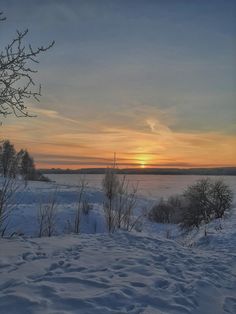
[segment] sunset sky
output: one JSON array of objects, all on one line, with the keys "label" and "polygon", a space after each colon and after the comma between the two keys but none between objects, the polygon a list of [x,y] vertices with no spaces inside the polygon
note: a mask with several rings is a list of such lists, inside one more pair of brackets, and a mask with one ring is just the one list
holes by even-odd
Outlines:
[{"label": "sunset sky", "polygon": [[35,46],[45,44],[55,39],[56,43],[52,49],[40,57],[40,65],[33,65],[39,71],[35,76],[35,81],[42,84],[42,96],[39,103],[32,100],[27,103],[31,113],[37,114],[37,118],[25,118],[17,119],[13,117],[1,118],[0,137],[10,139],[18,149],[27,148],[34,157],[38,167],[45,168],[58,168],[105,167],[111,163],[115,151],[119,167],[195,167],[236,166],[236,0],[169,0],[165,1],[153,0],[54,0],[48,1],[44,0],[1,0],[0,11],[4,11],[7,21],[1,24],[0,31],[1,50],[14,37],[16,29],[22,30],[29,28],[28,42]]}]

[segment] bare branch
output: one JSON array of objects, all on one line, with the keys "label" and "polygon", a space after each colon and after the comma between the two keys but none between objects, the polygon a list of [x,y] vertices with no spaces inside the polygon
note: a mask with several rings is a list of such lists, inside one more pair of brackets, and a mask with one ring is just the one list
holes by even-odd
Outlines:
[{"label": "bare branch", "polygon": [[[15,38],[0,52],[0,115],[6,116],[13,114],[18,117],[33,117],[34,115],[30,115],[25,104],[25,100],[33,98],[38,102],[41,95],[41,86],[35,89],[35,83],[32,75],[38,72],[36,69],[32,68],[31,63],[39,63],[38,56],[51,48],[55,42],[53,41],[46,46],[34,48],[30,45],[26,46],[23,42],[28,33],[28,29],[22,32],[17,30]],[[5,19],[0,11],[0,21],[6,20]]]}]

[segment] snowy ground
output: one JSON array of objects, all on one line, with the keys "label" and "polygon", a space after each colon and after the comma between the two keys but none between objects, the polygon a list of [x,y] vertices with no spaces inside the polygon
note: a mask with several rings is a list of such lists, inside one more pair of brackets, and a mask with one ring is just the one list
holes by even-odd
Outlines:
[{"label": "snowy ground", "polygon": [[[139,233],[134,232],[130,233],[122,232],[111,235],[106,234],[101,209],[102,195],[99,190],[88,190],[88,197],[94,205],[94,209],[89,218],[89,223],[83,222],[84,233],[80,235],[61,235],[50,238],[34,238],[37,233],[36,205],[39,199],[46,200],[55,187],[54,183],[31,183],[26,189],[19,191],[17,197],[18,201],[10,227],[12,232],[16,227],[27,236],[0,239],[0,314],[77,313],[81,314],[92,313],[132,313],[159,314],[180,313],[207,314],[236,313],[236,213],[235,208],[230,218],[222,222],[223,229],[219,231],[214,230],[218,223],[212,223],[208,229],[208,237],[203,237],[203,230],[197,233],[193,233],[185,237],[175,237],[171,240],[166,238],[166,232],[169,226],[144,223],[143,232]],[[76,205],[77,191],[75,187],[61,186],[58,195],[59,208],[58,225],[58,235],[63,231],[63,225],[68,216],[73,216]],[[147,200],[139,199],[139,208],[146,204]],[[95,220],[97,225],[97,234],[93,234]]]},{"label": "snowy ground", "polygon": [[179,245],[174,241],[143,234],[120,233],[112,235],[89,235],[71,236],[37,239],[1,239],[0,268],[1,279],[0,290],[0,313],[36,313],[82,313],[147,313],[173,313],[177,314],[190,313],[202,314],[215,313],[236,313],[236,275],[235,271],[236,257],[231,250],[226,247],[220,249],[196,248],[191,249]]},{"label": "snowy ground", "polygon": [[[78,205],[79,194],[79,190],[78,186],[65,185],[61,184],[57,184],[54,182],[47,183],[43,182],[30,182],[27,187],[21,186],[18,190],[15,197],[12,201],[15,204],[8,227],[8,234],[15,232],[29,236],[38,236],[38,229],[37,214],[40,203],[47,203],[51,198],[56,189],[56,206],[57,210],[56,227],[56,234],[58,235],[66,232],[68,221],[73,222]],[[86,190],[86,197],[92,208],[88,216],[82,216],[80,229],[81,233],[102,233],[107,232],[106,224],[104,218],[104,214],[102,206],[104,199],[102,191],[96,188],[90,188]],[[151,202],[149,200],[140,197],[137,202],[136,211],[138,213]]]}]

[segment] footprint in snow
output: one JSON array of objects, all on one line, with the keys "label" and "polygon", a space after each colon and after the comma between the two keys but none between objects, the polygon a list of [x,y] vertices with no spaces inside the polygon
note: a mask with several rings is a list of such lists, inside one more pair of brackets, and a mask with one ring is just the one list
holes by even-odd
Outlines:
[{"label": "footprint in snow", "polygon": [[159,278],[161,279],[157,279],[155,283],[155,287],[157,288],[166,289],[169,287],[170,283],[170,282],[164,279]]},{"label": "footprint in snow", "polygon": [[131,284],[130,282],[131,286],[139,288],[143,288],[147,286],[143,283],[139,282],[131,282]]}]

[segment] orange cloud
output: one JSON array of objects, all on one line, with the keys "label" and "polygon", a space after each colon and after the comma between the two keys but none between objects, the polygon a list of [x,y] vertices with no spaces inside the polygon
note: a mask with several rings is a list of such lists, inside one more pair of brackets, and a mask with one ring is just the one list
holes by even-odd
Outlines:
[{"label": "orange cloud", "polygon": [[38,116],[37,118],[27,119],[10,120],[0,128],[1,138],[8,138],[15,144],[18,149],[22,148],[26,148],[34,155],[38,167],[61,167],[65,168],[96,167],[104,167],[112,160],[114,151],[117,153],[118,163],[120,167],[175,167],[206,166],[235,166],[236,146],[236,136],[217,132],[181,132],[173,131],[166,121],[162,122],[155,116],[151,118],[147,116],[146,112],[141,118],[132,122],[132,116],[130,116],[130,122],[125,125],[114,122],[114,126],[110,123],[106,124],[95,117],[94,120],[71,119],[60,115],[54,110],[36,109]]}]

